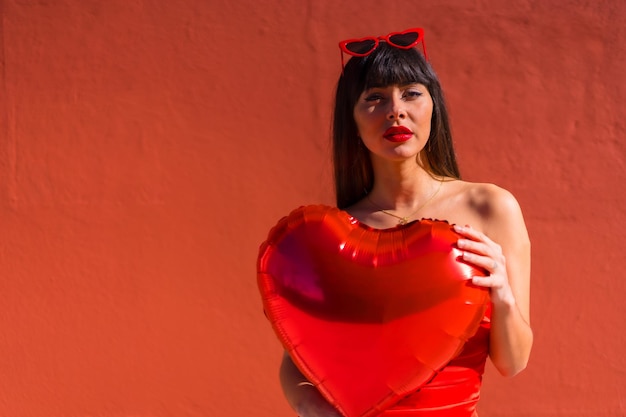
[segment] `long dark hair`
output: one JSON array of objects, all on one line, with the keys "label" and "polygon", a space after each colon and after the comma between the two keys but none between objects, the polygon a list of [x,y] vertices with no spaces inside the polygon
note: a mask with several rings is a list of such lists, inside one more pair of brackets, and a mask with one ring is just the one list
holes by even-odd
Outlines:
[{"label": "long dark hair", "polygon": [[346,65],[337,85],[333,121],[333,155],[336,201],[338,208],[345,208],[359,201],[372,189],[374,181],[373,170],[369,152],[358,136],[357,128],[353,115],[354,108],[358,98],[363,91],[370,88],[417,83],[423,84],[428,90],[433,100],[433,108],[430,137],[424,150],[428,165],[433,175],[450,177],[459,179],[460,175],[453,146],[447,111],[440,83],[434,71],[423,55],[414,48],[404,50],[390,46],[382,41],[376,50],[366,57],[352,57]]}]

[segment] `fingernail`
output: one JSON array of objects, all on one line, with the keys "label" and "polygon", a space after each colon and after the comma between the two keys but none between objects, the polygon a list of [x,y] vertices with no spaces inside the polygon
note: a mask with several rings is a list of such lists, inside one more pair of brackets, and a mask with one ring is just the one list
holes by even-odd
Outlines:
[{"label": "fingernail", "polygon": [[466,240],[464,239],[459,239],[457,242],[458,247],[462,248],[463,246],[464,248],[466,244]]}]

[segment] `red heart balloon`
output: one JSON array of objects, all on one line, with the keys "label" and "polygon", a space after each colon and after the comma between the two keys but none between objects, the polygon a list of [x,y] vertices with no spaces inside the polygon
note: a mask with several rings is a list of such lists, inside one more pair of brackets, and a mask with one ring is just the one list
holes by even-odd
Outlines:
[{"label": "red heart balloon", "polygon": [[460,237],[446,221],[423,220],[384,230],[367,227],[340,209],[324,206],[306,206],[297,209],[279,221],[261,246],[257,265],[258,283],[266,313],[279,339],[298,368],[343,415],[349,417],[375,416],[405,396],[414,392],[426,383],[460,351],[465,341],[475,333],[489,303],[488,290],[471,285],[469,279],[484,272],[462,261],[455,244]]}]

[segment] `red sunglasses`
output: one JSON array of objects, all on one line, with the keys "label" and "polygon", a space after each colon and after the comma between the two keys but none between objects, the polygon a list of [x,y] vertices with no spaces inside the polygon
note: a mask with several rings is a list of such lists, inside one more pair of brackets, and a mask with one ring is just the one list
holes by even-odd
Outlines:
[{"label": "red sunglasses", "polygon": [[362,57],[367,56],[373,52],[379,45],[379,41],[383,41],[392,46],[401,49],[410,49],[421,42],[423,50],[424,56],[428,60],[424,40],[424,33],[422,28],[413,28],[400,32],[393,32],[383,36],[344,40],[339,43],[342,65],[342,69],[345,68],[343,53],[358,57]]}]

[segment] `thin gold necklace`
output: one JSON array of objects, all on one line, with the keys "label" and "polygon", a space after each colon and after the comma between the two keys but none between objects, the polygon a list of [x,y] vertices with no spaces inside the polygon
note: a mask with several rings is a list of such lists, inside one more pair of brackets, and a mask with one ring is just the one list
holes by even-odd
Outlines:
[{"label": "thin gold necklace", "polygon": [[400,216],[390,212],[384,209],[372,200],[369,194],[366,195],[366,197],[370,203],[374,206],[380,211],[385,214],[393,217],[399,220],[398,223],[400,225],[404,225],[408,223],[410,218],[411,218],[427,205],[438,193],[442,187],[443,181],[443,177],[439,183],[439,186],[429,198],[414,211],[410,214],[406,216]]}]

